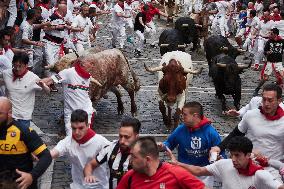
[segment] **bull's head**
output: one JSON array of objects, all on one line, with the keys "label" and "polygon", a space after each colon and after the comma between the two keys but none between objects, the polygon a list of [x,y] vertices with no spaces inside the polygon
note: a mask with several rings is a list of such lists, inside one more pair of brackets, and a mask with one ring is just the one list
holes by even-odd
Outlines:
[{"label": "bull's head", "polygon": [[163,94],[167,94],[168,95],[164,95],[164,100],[168,103],[175,103],[177,98],[177,95],[182,94],[186,88],[187,80],[187,74],[191,73],[192,74],[196,74],[200,73],[202,69],[195,71],[187,68],[183,68],[179,62],[174,59],[171,59],[168,65],[164,64],[162,66],[154,68],[149,68],[144,64],[146,70],[150,72],[162,71],[164,76],[163,77],[159,82],[159,89]]},{"label": "bull's head", "polygon": [[218,63],[215,65],[223,70],[223,75],[224,87],[229,93],[233,93],[237,92],[235,90],[240,83],[237,81],[240,81],[239,73],[240,75],[243,71],[243,70],[248,68],[251,66],[251,62],[249,65],[242,64],[238,64],[234,62],[235,63],[228,63],[230,64],[222,63]]}]

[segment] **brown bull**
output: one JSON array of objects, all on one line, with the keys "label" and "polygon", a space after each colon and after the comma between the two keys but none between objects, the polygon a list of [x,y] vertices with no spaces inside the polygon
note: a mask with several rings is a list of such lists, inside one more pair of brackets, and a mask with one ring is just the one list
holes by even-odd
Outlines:
[{"label": "brown bull", "polygon": [[71,55],[62,62],[62,60],[55,64],[54,68],[55,67],[57,72],[69,67],[75,62],[89,62],[90,64],[86,71],[90,73],[92,77],[95,82],[91,82],[90,87],[90,96],[92,101],[96,102],[109,91],[114,92],[117,98],[118,108],[117,106],[118,114],[123,114],[124,110],[123,103],[121,99],[121,94],[117,87],[120,84],[128,93],[130,97],[131,101],[131,113],[134,115],[137,111],[137,107],[135,103],[134,97],[134,93],[138,91],[140,87],[139,80],[136,75],[133,71],[128,61],[121,51],[117,49],[110,49],[101,51],[101,49],[95,49],[95,48],[86,50],[90,53],[85,53],[77,59],[70,61],[71,59],[76,57],[76,55]]},{"label": "brown bull", "polygon": [[[193,70],[192,65],[191,56],[187,53],[180,51],[173,51],[165,54],[163,56],[159,66],[155,68],[148,68],[145,64],[145,69],[150,72],[159,72],[158,74],[159,84],[158,91],[160,99],[159,102],[159,108],[162,114],[164,123],[169,127],[171,126],[171,113],[172,107],[176,103],[177,107],[174,117],[174,126],[177,127],[182,108],[185,102],[186,96],[187,87],[191,82],[193,74],[199,74],[203,69],[197,70]],[[166,112],[166,108],[165,103],[168,108],[168,113]]]}]

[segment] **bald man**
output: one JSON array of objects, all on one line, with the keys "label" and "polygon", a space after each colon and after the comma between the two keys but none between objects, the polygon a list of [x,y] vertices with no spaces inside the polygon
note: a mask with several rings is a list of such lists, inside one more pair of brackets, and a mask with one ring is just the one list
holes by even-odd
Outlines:
[{"label": "bald man", "polygon": [[[15,123],[12,117],[12,106],[11,102],[8,98],[4,97],[0,97],[0,187],[7,189],[13,189],[17,188],[22,189],[37,189],[37,180],[46,170],[50,164],[52,159],[49,151],[46,146],[34,130],[30,128]],[[35,167],[33,167],[33,163],[31,153],[33,153],[39,160]]]}]

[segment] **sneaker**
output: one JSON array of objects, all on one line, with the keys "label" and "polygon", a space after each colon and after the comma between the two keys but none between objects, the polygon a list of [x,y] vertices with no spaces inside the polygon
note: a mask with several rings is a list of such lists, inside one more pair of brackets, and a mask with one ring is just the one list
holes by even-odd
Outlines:
[{"label": "sneaker", "polygon": [[135,49],[135,55],[134,53],[135,57],[139,57],[142,56],[141,52]]},{"label": "sneaker", "polygon": [[256,71],[260,70],[259,69],[259,64],[254,64],[253,70],[254,69]]}]

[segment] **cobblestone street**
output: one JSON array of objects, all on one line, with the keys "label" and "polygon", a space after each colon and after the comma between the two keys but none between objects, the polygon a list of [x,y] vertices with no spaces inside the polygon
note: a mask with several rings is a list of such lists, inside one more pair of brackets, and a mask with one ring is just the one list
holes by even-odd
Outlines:
[{"label": "cobblestone street", "polygon": [[[156,136],[158,141],[163,141],[170,131],[163,123],[161,114],[158,105],[157,80],[157,74],[151,74],[145,70],[143,64],[146,63],[149,67],[158,65],[161,58],[159,49],[151,48],[149,44],[146,44],[141,58],[134,58],[133,48],[131,43],[127,43],[125,51],[127,57],[130,63],[141,82],[141,88],[136,95],[135,99],[138,107],[138,113],[137,117],[142,123],[141,134],[150,134]],[[222,115],[220,100],[215,97],[215,90],[212,82],[208,75],[208,67],[203,53],[199,54],[193,53],[192,58],[194,64],[194,68],[204,67],[203,72],[199,75],[194,77],[187,94],[187,101],[200,101],[204,107],[205,115],[212,120],[213,124],[218,131],[222,135],[229,133],[239,122],[239,118],[232,118]],[[63,96],[59,87],[59,92],[48,95],[37,94],[36,103],[33,120],[36,126],[40,128],[40,134],[45,142],[52,148],[60,139],[59,134],[62,133],[63,124],[58,122],[63,112]],[[95,119],[94,128],[97,133],[102,134],[110,140],[117,138],[117,133],[119,124],[123,116],[117,115],[117,105],[114,93],[108,93],[108,99],[102,99],[94,106],[97,112]],[[61,189],[68,188],[71,181],[71,177],[70,172],[71,168],[65,156],[56,160],[52,165],[46,175],[41,178],[41,188]],[[248,69],[241,75],[242,81],[242,97],[241,104],[244,105],[251,99],[252,93],[258,82],[259,73]],[[101,24],[96,44],[110,49],[110,34],[105,24]],[[125,110],[125,114],[130,114],[130,99],[126,91],[121,88]],[[164,20],[156,20],[157,24],[157,40],[160,33],[166,28],[166,24]],[[98,19],[102,23],[108,23],[109,16],[103,16]],[[229,107],[233,107],[233,100],[231,96],[227,96],[227,100]]]}]

